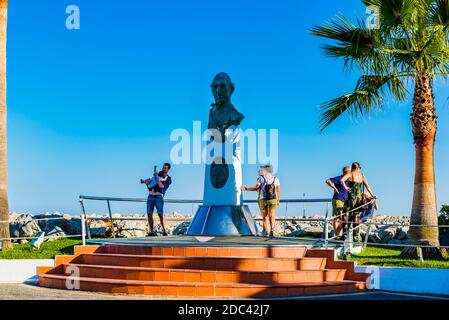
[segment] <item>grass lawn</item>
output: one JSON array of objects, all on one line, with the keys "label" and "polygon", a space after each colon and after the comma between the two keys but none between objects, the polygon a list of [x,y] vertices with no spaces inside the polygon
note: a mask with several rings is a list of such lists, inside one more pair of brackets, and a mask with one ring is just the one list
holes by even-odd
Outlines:
[{"label": "grass lawn", "polygon": [[28,243],[22,244],[14,244],[12,250],[6,251],[0,251],[0,259],[51,259],[58,255],[69,255],[73,254],[73,248],[75,245],[79,245],[83,242],[81,240],[75,239],[64,238],[49,242],[45,242],[41,245],[39,249],[35,248]]},{"label": "grass lawn", "polygon": [[383,266],[402,267],[425,268],[449,268],[449,259],[439,261],[435,260],[426,260],[422,262],[418,260],[405,259],[400,256],[401,252],[401,248],[388,248],[382,247],[368,246],[364,251],[357,255],[353,255],[350,260],[357,261],[358,265],[370,265]]}]

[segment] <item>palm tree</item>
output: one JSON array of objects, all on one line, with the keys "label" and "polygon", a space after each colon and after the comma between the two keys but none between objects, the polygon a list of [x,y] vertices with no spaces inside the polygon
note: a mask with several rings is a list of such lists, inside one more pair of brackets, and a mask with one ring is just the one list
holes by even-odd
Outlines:
[{"label": "palm tree", "polygon": [[[423,252],[426,257],[441,257],[442,252],[437,248],[439,244],[436,199],[434,165],[434,146],[437,123],[434,99],[433,84],[437,77],[447,78],[449,71],[449,0],[362,0],[363,4],[376,13],[375,27],[359,20],[354,23],[340,15],[328,22],[310,29],[312,34],[334,40],[331,44],[324,45],[325,54],[330,57],[343,58],[347,69],[358,71],[361,75],[353,92],[322,104],[321,130],[323,130],[344,112],[354,116],[368,115],[373,109],[382,109],[383,100],[390,98],[400,102],[406,101],[409,92],[408,88],[414,88],[413,105],[411,116],[411,124],[415,147],[416,157],[413,204],[411,212],[411,224],[432,226],[434,227],[411,227],[409,233],[409,243],[419,245],[429,245],[431,248],[423,248]],[[416,256],[417,252],[416,248],[405,248],[403,253],[410,256]]]},{"label": "palm tree", "polygon": [[[0,238],[5,239],[10,237],[9,226],[8,219],[9,221],[9,211],[7,189],[7,158],[6,115],[7,111],[6,104],[6,36],[7,22],[8,0],[0,0],[0,222]],[[11,246],[11,242],[8,240],[2,240],[2,250],[8,250]]]}]

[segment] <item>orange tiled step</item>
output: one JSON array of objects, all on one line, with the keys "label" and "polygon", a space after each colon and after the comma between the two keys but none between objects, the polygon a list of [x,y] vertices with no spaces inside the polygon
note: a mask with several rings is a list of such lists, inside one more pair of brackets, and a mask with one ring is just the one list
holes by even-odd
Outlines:
[{"label": "orange tiled step", "polygon": [[72,262],[70,263],[101,265],[132,266],[138,267],[157,268],[190,269],[245,271],[282,271],[305,270],[320,270],[325,269],[327,259],[319,257],[287,258],[246,257],[196,257],[145,255],[111,254],[97,253],[91,254],[82,254],[70,261],[64,261],[64,263]]},{"label": "orange tiled step", "polygon": [[277,246],[269,247],[245,246],[224,247],[212,246],[192,246],[188,247],[176,246],[157,246],[153,247],[145,246],[123,245],[112,245],[108,244],[101,247],[95,253],[127,254],[136,255],[153,255],[176,256],[183,256],[194,257],[201,256],[218,257],[222,256],[227,257],[261,257],[284,258],[303,258],[307,250],[306,247],[293,246],[287,247],[285,246],[281,247]]},{"label": "orange tiled step", "polygon": [[124,280],[97,278],[83,278],[83,277],[67,279],[66,275],[51,274],[39,275],[39,283],[41,286],[64,289],[67,289],[67,283],[79,282],[79,290],[87,291],[111,293],[151,295],[155,296],[192,297],[278,297],[293,295],[327,293],[336,293],[349,292],[365,289],[365,282],[347,281],[331,281],[315,283],[287,284],[273,284],[265,285],[253,284],[199,283],[177,282],[167,282]]},{"label": "orange tiled step", "polygon": [[338,281],[345,280],[346,269],[324,270],[271,271],[271,272],[262,271],[240,272],[235,271],[178,269],[152,268],[100,265],[65,264],[58,272],[70,275],[76,269],[79,276],[86,278],[104,278],[130,280],[153,281],[191,282],[214,283],[245,283],[260,284],[283,283],[322,282],[325,281]]}]

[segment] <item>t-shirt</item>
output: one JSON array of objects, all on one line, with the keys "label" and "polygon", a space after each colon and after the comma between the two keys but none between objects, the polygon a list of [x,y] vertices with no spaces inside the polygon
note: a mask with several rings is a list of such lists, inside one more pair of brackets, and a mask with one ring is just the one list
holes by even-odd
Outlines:
[{"label": "t-shirt", "polygon": [[274,179],[275,186],[277,189],[280,185],[279,179],[275,176],[274,176],[270,179],[265,178],[261,176],[259,176],[259,178],[257,180],[257,184],[260,185],[260,190],[259,192],[261,200],[266,198],[265,193],[265,185],[268,184],[272,184]]},{"label": "t-shirt", "polygon": [[[339,200],[345,202],[347,198],[348,194],[347,190],[344,187],[340,182],[340,181],[343,177],[343,175],[342,175],[335,177],[330,179],[330,180],[335,186],[339,192],[338,193],[334,192],[333,199],[334,200]],[[348,179],[345,183],[348,188]]]},{"label": "t-shirt", "polygon": [[166,176],[165,178],[159,177],[160,182],[162,183],[164,187],[162,188],[161,189],[157,183],[156,184],[156,180],[153,176],[152,178],[145,181],[150,192],[151,191],[157,193],[162,193],[162,195],[165,195],[166,190],[167,190],[172,182],[172,180],[170,176]]}]

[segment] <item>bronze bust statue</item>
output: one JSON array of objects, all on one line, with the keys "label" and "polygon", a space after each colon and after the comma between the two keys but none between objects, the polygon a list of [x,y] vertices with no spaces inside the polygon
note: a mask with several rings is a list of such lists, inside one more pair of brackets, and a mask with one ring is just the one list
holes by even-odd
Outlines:
[{"label": "bronze bust statue", "polygon": [[228,74],[222,72],[217,74],[212,81],[211,88],[215,103],[211,104],[211,108],[209,114],[208,129],[217,129],[221,134],[221,142],[224,142],[225,133],[228,128],[234,125],[238,126],[245,117],[235,108],[231,102],[231,97],[235,88]]}]

